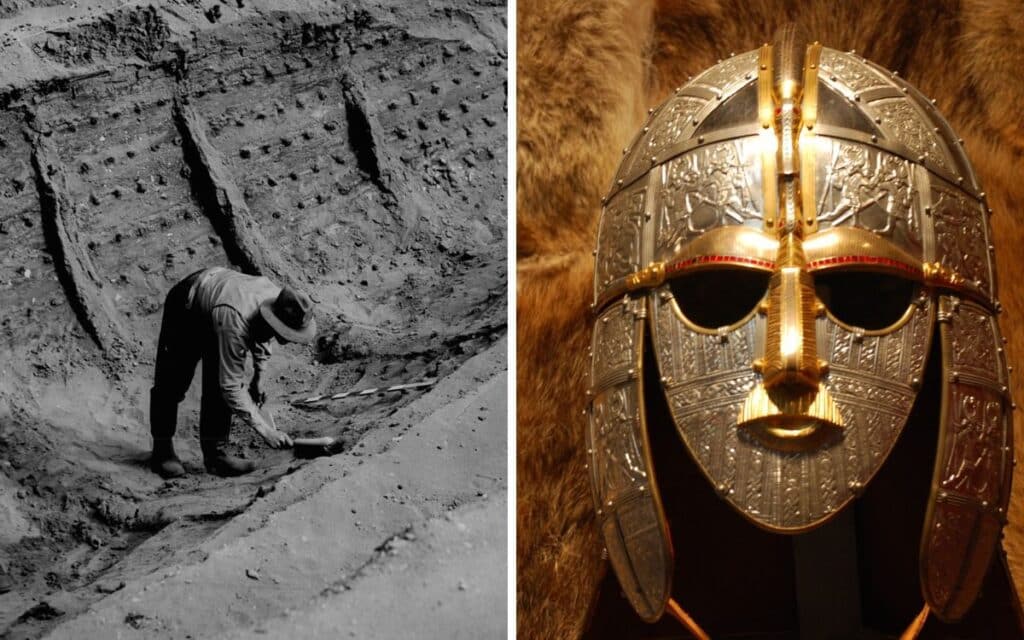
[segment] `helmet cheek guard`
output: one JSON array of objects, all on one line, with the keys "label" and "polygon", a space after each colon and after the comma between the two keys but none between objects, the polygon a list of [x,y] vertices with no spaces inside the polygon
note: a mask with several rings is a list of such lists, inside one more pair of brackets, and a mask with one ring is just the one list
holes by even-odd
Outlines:
[{"label": "helmet cheek guard", "polygon": [[[673,423],[689,454],[721,497],[753,524],[768,531],[795,535],[819,527],[857,499],[882,466],[903,431],[922,384],[936,325],[942,358],[941,409],[935,464],[920,547],[920,587],[927,609],[946,622],[960,619],[973,604],[998,543],[1009,500],[1013,443],[1006,360],[998,327],[994,262],[985,199],[958,140],[931,103],[905,81],[861,58],[801,41],[788,30],[772,45],[732,57],[693,79],[653,112],[623,159],[598,223],[587,452],[597,516],[612,566],[632,607],[648,623],[669,612],[686,617],[670,597],[674,553],[653,467],[644,408],[643,368],[656,366]],[[644,339],[648,331],[656,362],[644,362]]]},{"label": "helmet cheek guard", "polygon": [[921,547],[921,583],[927,604],[943,619],[956,620],[962,617],[974,602],[997,545],[1006,519],[1012,473],[1012,416],[1008,391],[1005,355],[996,319],[989,309],[979,304],[943,294],[939,299],[939,320],[944,375],[939,446]]},{"label": "helmet cheek guard", "polygon": [[669,596],[673,557],[667,525],[657,492],[646,430],[642,366],[645,320],[645,301],[623,298],[622,302],[609,306],[597,319],[593,336],[593,358],[591,375],[595,382],[590,411],[591,418],[586,440],[590,459],[589,466],[599,525],[610,557],[629,600],[642,619],[651,623],[661,616]]}]

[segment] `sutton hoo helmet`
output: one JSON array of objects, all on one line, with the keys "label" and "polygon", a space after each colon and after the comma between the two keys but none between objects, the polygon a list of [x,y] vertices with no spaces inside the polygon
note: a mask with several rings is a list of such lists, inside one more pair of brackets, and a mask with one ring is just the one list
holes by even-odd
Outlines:
[{"label": "sutton hoo helmet", "polygon": [[[1012,427],[1006,360],[996,317],[999,309],[986,201],[958,138],[930,101],[897,76],[856,55],[802,42],[790,28],[771,45],[728,58],[691,80],[654,111],[624,156],[601,214],[596,254],[588,443],[589,465],[598,521],[612,566],[630,604],[645,622],[657,620],[667,609],[681,615],[670,594],[674,558],[668,526],[654,474],[645,408],[644,369],[656,366],[669,414],[686,448],[718,495],[752,523],[769,532],[796,534],[819,528],[856,500],[886,461],[906,426],[928,366],[941,367],[941,404],[934,467],[919,548],[919,585],[926,607],[946,622],[960,619],[975,601],[1005,524],[1011,481]],[[928,362],[936,329],[942,362]],[[644,362],[646,331],[654,361]]]}]

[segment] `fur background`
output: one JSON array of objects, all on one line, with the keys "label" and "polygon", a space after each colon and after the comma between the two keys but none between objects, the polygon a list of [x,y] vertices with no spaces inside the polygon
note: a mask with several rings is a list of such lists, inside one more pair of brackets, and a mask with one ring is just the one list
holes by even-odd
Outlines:
[{"label": "fur background", "polygon": [[[649,109],[667,98],[673,88],[724,56],[758,47],[785,21],[801,21],[813,38],[834,49],[853,49],[904,77],[932,98],[962,138],[995,213],[992,219],[1004,312],[1000,321],[1016,371],[1024,370],[1024,278],[1020,278],[1024,240],[1024,181],[1020,176],[1024,151],[1024,23],[1019,2],[1011,0],[877,0],[804,3],[760,0],[567,1],[520,0],[518,7],[517,224],[518,252],[517,597],[519,638],[578,638],[585,628],[605,571],[584,468],[583,439],[592,255],[600,203],[621,155]],[[1005,546],[1019,592],[1024,582],[1024,476],[1017,466]],[[1013,396],[1024,401],[1024,386],[1018,373],[1012,384]],[[1017,413],[1016,454],[1020,457],[1022,418]]]}]

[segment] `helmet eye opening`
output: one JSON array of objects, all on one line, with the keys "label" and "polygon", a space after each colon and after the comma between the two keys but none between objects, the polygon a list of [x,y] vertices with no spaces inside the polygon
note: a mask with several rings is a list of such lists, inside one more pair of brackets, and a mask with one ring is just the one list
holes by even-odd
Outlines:
[{"label": "helmet eye opening", "polygon": [[835,271],[815,275],[816,295],[833,317],[843,325],[868,331],[882,331],[896,328],[906,316],[916,297],[918,285],[913,281],[890,274],[870,271]]},{"label": "helmet eye opening", "polygon": [[738,324],[755,311],[759,302],[763,299],[767,291],[770,274],[759,270],[727,268],[701,270],[676,277],[669,282],[669,286],[681,314],[693,324],[709,331]]}]

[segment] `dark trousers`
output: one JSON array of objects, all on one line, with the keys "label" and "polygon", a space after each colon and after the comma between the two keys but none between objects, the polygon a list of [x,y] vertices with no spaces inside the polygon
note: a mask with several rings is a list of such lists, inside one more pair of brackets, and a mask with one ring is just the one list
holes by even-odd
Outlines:
[{"label": "dark trousers", "polygon": [[150,395],[150,419],[151,433],[155,441],[172,439],[176,431],[178,405],[184,398],[191,384],[198,362],[203,361],[202,392],[200,422],[200,438],[204,457],[215,456],[229,440],[232,413],[224,401],[218,380],[219,366],[219,353],[210,320],[193,309],[186,309],[189,292],[201,272],[192,274],[174,286],[166,297],[158,344],[154,383]]}]

